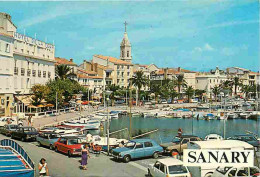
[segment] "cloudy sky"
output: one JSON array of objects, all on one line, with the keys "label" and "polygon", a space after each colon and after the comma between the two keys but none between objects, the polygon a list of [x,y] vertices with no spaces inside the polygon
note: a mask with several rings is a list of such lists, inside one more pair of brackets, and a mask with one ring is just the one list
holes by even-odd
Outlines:
[{"label": "cloudy sky", "polygon": [[259,71],[259,4],[258,0],[226,0],[228,1],[220,0],[178,0],[169,2],[163,1],[141,1],[129,2],[103,1],[89,2],[83,1],[79,2],[75,1],[65,2],[0,2],[0,10],[10,14],[16,26],[18,31],[32,37],[37,33],[37,38],[52,43],[54,40],[56,48],[56,56],[68,58],[73,58],[78,65],[85,59],[90,60],[94,54],[98,54],[119,57],[119,48],[124,32],[124,20],[129,23],[127,29],[129,38],[132,45],[132,50],[133,62],[145,64],[153,63],[161,67],[176,67],[180,66],[184,68],[199,71],[212,69],[217,66],[221,68],[232,66],[237,66],[252,69],[250,70]]}]

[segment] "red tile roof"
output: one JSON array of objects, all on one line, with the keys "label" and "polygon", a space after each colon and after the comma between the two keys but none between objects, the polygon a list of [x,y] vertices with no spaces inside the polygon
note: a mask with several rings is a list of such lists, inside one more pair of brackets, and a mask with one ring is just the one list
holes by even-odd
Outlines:
[{"label": "red tile roof", "polygon": [[76,64],[72,61],[65,59],[66,58],[55,57],[56,64],[54,65],[62,65],[63,64],[71,66],[77,66],[77,64]]},{"label": "red tile roof", "polygon": [[78,71],[86,74],[97,74],[97,72],[93,71],[88,71],[80,69],[78,69]]},{"label": "red tile roof", "polygon": [[116,64],[129,65],[133,65],[129,62],[118,59],[114,57],[108,56],[98,55],[94,55],[95,57],[105,60],[109,60],[109,62]]},{"label": "red tile roof", "polygon": [[89,79],[103,79],[103,77],[99,76],[90,76],[83,74],[77,74],[78,78]]}]

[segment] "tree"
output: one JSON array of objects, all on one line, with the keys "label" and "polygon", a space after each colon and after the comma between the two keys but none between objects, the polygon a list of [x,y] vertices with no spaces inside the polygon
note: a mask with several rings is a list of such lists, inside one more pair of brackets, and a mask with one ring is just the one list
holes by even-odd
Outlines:
[{"label": "tree", "polygon": [[82,92],[86,92],[85,88],[82,86],[76,81],[75,81],[68,79],[63,80],[59,79],[57,80],[53,80],[49,81],[46,85],[49,89],[50,90],[46,99],[50,102],[54,104],[56,104],[56,93],[59,104],[60,105],[65,102],[66,102],[70,101],[73,95],[76,94],[80,93],[80,91]]},{"label": "tree", "polygon": [[228,80],[224,81],[221,85],[222,90],[230,90],[231,96],[232,94],[233,86],[233,82],[231,80]]},{"label": "tree", "polygon": [[45,99],[49,92],[49,88],[44,85],[38,84],[35,85],[31,88],[32,94],[33,92],[32,103],[35,107],[36,106],[40,105],[43,99]]},{"label": "tree", "polygon": [[136,105],[138,105],[139,94],[140,90],[143,87],[141,86],[146,86],[147,84],[147,79],[143,72],[144,71],[137,71],[133,77],[131,79],[133,85],[137,87],[137,92],[136,97],[137,97],[136,101]]},{"label": "tree", "polygon": [[238,86],[241,86],[242,84],[239,78],[238,77],[234,77],[232,81],[233,84],[235,88],[234,87],[235,91],[234,93],[235,93],[236,96],[237,94],[237,90]]},{"label": "tree", "polygon": [[57,65],[55,69],[56,78],[63,80],[70,78],[72,78],[76,76],[76,74],[71,72],[71,68],[67,65],[61,64],[63,65]]},{"label": "tree", "polygon": [[155,94],[155,99],[156,103],[158,99],[158,95],[162,94],[161,93],[161,86],[158,84],[151,84],[150,88],[150,92]]},{"label": "tree", "polygon": [[207,92],[204,90],[197,89],[195,90],[195,94],[198,98],[199,97],[200,100],[202,100],[204,92],[205,93]]},{"label": "tree", "polygon": [[111,84],[107,86],[107,90],[111,91],[111,92],[110,96],[109,96],[111,100],[112,106],[114,106],[115,96],[118,95],[118,91],[120,88],[120,86],[113,84]]},{"label": "tree", "polygon": [[185,95],[187,95],[188,99],[189,104],[190,103],[190,99],[194,94],[194,90],[192,86],[188,86],[190,87],[187,87],[185,91]]},{"label": "tree", "polygon": [[211,88],[213,95],[214,93],[215,101],[217,101],[217,97],[220,93],[221,89],[219,86],[216,85],[212,88]]},{"label": "tree", "polygon": [[255,86],[247,85],[243,85],[241,91],[245,94],[245,98],[248,99],[249,93],[253,91],[254,87]]},{"label": "tree", "polygon": [[179,99],[181,97],[181,93],[179,92],[181,92],[181,88],[184,87],[188,86],[187,85],[187,84],[184,78],[184,75],[180,74],[182,75],[178,75],[176,78],[175,83],[178,89]]}]

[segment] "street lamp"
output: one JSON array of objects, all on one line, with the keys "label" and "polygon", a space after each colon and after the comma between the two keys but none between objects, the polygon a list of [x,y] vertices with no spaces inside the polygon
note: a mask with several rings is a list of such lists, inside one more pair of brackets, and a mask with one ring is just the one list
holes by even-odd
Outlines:
[{"label": "street lamp", "polygon": [[[112,92],[112,91],[107,90],[106,89],[105,94],[107,97],[106,101],[107,99],[107,105],[106,103],[107,109],[107,152],[109,156],[109,143],[110,145],[109,140],[109,132],[110,134],[109,130],[110,126],[109,114],[108,107],[109,97]],[[105,103],[105,100],[104,101]]]}]

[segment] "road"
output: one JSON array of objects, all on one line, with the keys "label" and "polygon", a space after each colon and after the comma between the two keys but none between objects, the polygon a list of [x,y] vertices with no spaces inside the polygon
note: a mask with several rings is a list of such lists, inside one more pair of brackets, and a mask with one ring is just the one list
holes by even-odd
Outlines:
[{"label": "road", "polygon": [[[37,169],[40,158],[46,158],[49,169],[51,177],[80,177],[84,176],[95,177],[99,177],[103,176],[108,177],[144,177],[147,173],[147,167],[149,163],[155,162],[155,159],[146,159],[133,161],[127,164],[122,162],[114,161],[113,158],[109,157],[104,154],[97,155],[91,154],[91,158],[89,159],[88,166],[88,170],[81,170],[79,161],[81,157],[68,158],[65,154],[57,153],[44,147],[39,147],[37,142],[22,142],[17,140],[18,143],[27,151],[29,155],[35,163],[36,167],[36,174],[38,174],[38,169]],[[0,135],[0,140],[8,138],[3,135]]]}]

